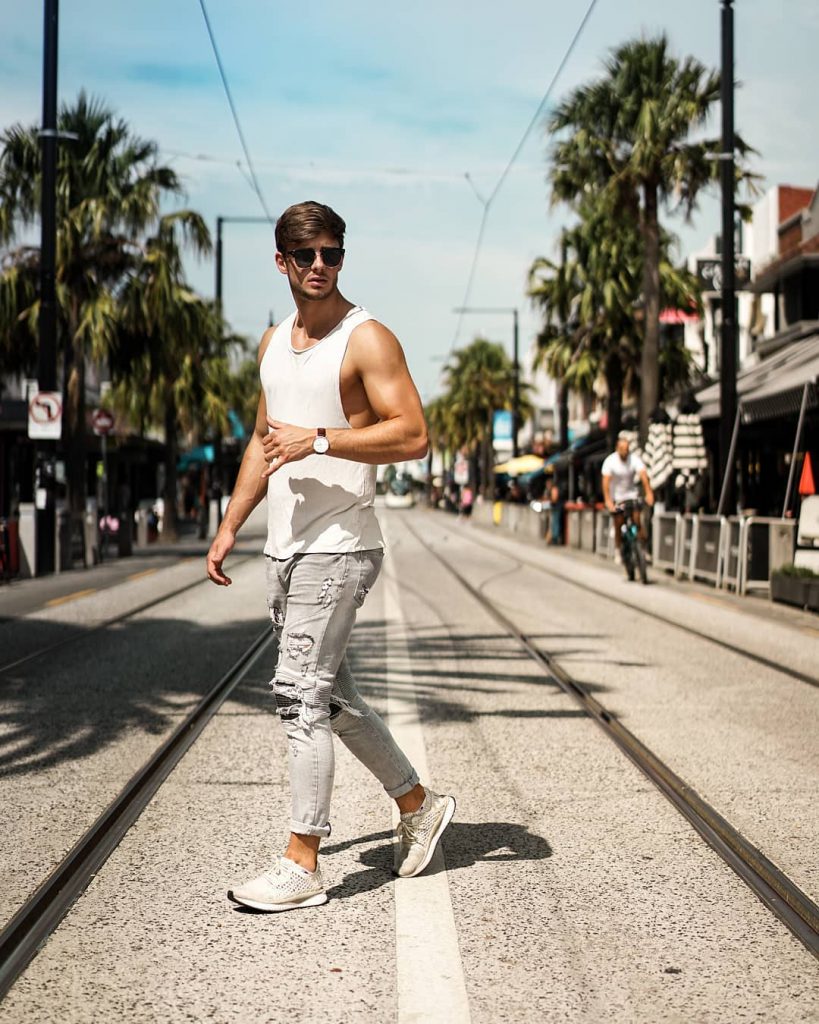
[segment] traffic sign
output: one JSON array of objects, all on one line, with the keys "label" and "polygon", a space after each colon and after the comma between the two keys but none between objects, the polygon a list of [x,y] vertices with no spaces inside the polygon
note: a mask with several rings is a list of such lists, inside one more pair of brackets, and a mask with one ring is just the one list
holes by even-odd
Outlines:
[{"label": "traffic sign", "polygon": [[60,392],[42,391],[31,389],[28,396],[28,437],[32,439],[60,439],[62,422],[62,396]]},{"label": "traffic sign", "polygon": [[95,435],[104,436],[110,432],[114,425],[114,416],[109,410],[102,408],[97,408],[92,415],[92,424]]}]

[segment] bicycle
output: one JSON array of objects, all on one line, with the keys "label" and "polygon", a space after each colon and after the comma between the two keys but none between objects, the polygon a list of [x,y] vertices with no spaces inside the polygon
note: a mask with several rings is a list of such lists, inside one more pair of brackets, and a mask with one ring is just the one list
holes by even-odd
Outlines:
[{"label": "bicycle", "polygon": [[642,584],[648,584],[647,564],[645,548],[640,534],[639,513],[643,505],[642,501],[638,499],[631,499],[616,505],[613,514],[625,516],[620,528],[621,543],[620,548],[622,561],[628,580],[634,582],[638,570]]}]

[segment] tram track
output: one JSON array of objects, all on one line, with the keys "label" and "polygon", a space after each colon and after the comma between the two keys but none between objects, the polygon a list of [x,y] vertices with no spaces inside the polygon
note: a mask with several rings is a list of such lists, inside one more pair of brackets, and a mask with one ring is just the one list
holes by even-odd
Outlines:
[{"label": "tram track", "polygon": [[[136,773],[68,853],[0,932],[0,999],[2,999],[122,840],[165,780],[233,691],[274,639],[273,627],[267,626],[237,660]],[[198,584],[191,584],[162,599],[166,599]]]},{"label": "tram track", "polygon": [[[209,581],[206,577],[197,579],[174,589],[123,613],[89,627],[79,629],[74,633],[37,649],[0,666],[0,676],[27,663],[35,660],[53,651],[79,641],[124,621],[174,598]],[[237,567],[258,556],[254,554],[241,557],[231,563],[233,567]]]},{"label": "tram track", "polygon": [[[748,651],[739,646],[665,616],[639,604],[623,601],[622,597],[578,581],[570,576],[532,562],[528,561],[524,563],[529,569],[577,588],[585,592],[630,609],[643,616],[715,645],[762,666],[819,689],[819,678],[753,652]],[[511,557],[507,552],[493,544],[479,540],[471,530],[469,535],[463,534],[462,538],[485,550],[489,550]]]},{"label": "tram track", "polygon": [[[478,588],[468,581],[450,561],[405,520],[407,530],[460,584],[484,609],[558,685],[566,694],[572,698],[689,822],[703,839],[746,884],[769,910],[819,959],[819,908],[802,889],[712,807],[691,787],[632,733],[549,653],[536,644]],[[595,593],[595,589],[578,584]],[[673,625],[672,621],[656,616]]]}]

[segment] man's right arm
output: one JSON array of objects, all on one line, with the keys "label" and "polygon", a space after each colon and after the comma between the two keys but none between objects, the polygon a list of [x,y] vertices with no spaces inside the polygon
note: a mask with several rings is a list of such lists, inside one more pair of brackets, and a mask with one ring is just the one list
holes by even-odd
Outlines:
[{"label": "man's right arm", "polygon": [[[253,510],[266,496],[268,480],[261,475],[268,467],[264,457],[263,439],[268,434],[267,412],[264,391],[261,390],[254,429],[244,453],[239,471],[225,515],[208,553],[207,560],[207,575],[216,585],[228,586],[233,581],[222,571],[222,563],[234,546],[236,535]],[[264,333],[259,347],[258,360],[260,364],[275,328],[271,327]]]}]

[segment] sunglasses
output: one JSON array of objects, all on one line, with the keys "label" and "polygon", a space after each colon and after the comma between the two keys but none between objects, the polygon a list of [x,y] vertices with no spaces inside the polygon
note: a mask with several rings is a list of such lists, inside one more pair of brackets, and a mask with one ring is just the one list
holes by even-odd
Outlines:
[{"label": "sunglasses", "polygon": [[[287,251],[287,255],[292,257],[297,267],[306,269],[312,266],[317,254],[317,250],[313,248],[299,248]],[[345,252],[344,248],[338,247],[322,247],[318,251],[325,266],[332,268],[336,267],[340,264]]]}]

